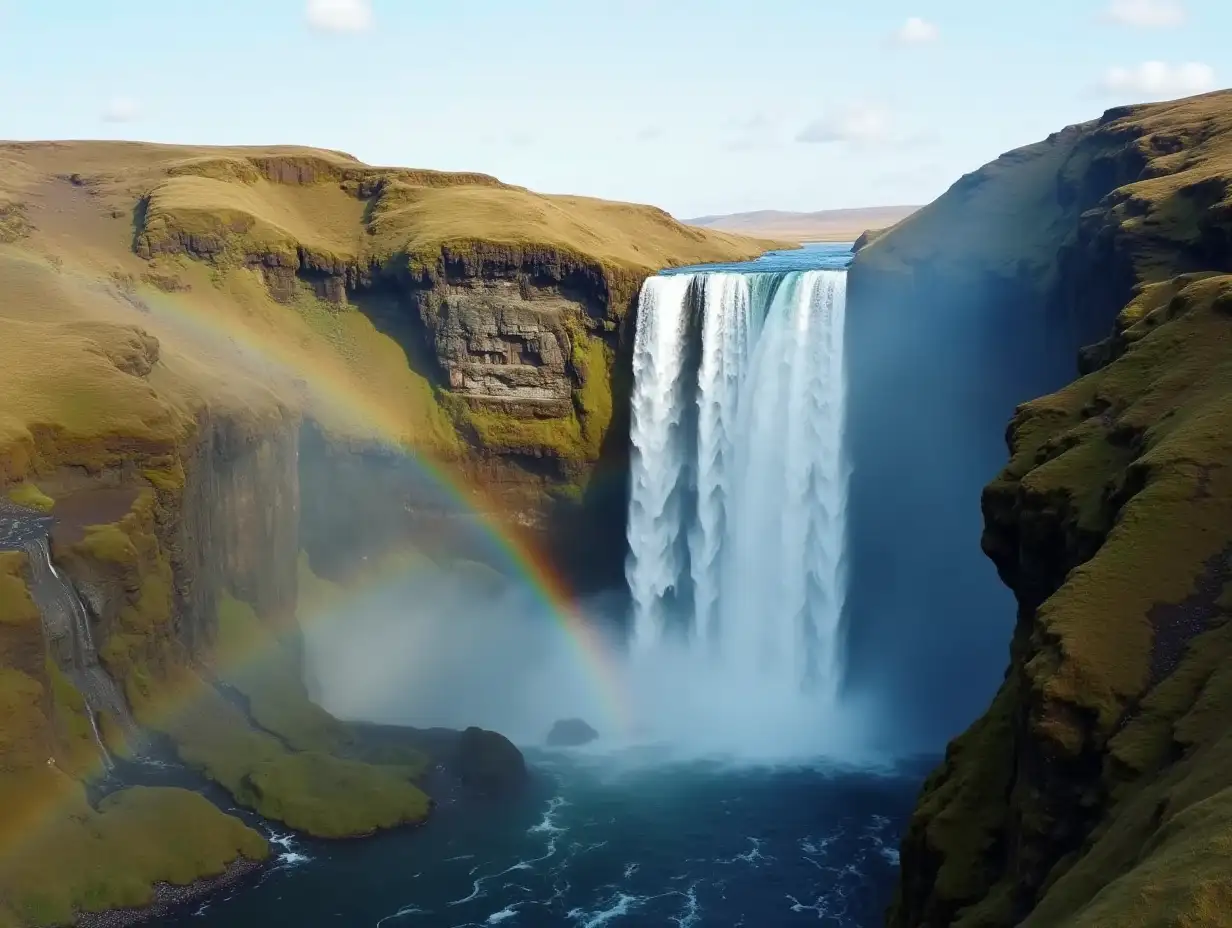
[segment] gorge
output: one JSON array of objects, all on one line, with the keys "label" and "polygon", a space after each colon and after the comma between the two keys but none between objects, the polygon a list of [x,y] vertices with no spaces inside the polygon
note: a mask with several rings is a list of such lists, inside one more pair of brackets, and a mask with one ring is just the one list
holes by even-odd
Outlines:
[{"label": "gorge", "polygon": [[[124,143],[5,143],[3,153],[0,469],[7,497],[0,534],[0,925],[54,924],[149,904],[157,886],[224,877],[238,861],[271,861],[259,877],[164,918],[163,924],[254,925],[327,912],[379,924],[736,924],[746,917],[878,925],[887,899],[894,928],[1217,924],[1227,910],[1228,507],[1227,349],[1232,252],[1232,93],[1119,109],[994,160],[885,233],[844,249],[797,249],[691,229],[653,208],[534,194],[484,176],[373,168],[338,153],[304,149],[192,149]],[[103,757],[129,765],[126,712],[176,770],[100,789]],[[539,748],[553,721],[577,715],[601,735],[571,753]]]}]

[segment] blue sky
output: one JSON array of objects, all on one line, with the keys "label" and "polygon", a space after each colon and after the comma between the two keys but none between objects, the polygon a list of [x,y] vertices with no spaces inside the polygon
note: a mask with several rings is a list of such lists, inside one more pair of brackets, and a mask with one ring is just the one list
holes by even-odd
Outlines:
[{"label": "blue sky", "polygon": [[530,188],[656,203],[680,217],[763,208],[804,210],[927,201],[961,175],[1000,153],[1120,103],[1180,96],[1232,82],[1232,0],[755,0],[213,0],[0,0],[0,135],[10,138],[130,138],[168,142],[231,144],[296,143],[342,149],[372,163],[484,171]]}]

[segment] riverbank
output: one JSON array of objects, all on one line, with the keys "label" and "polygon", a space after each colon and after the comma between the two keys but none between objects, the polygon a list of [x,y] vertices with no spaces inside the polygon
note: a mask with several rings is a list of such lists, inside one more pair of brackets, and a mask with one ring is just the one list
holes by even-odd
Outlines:
[{"label": "riverbank", "polygon": [[126,928],[171,916],[223,889],[234,887],[249,880],[256,880],[269,866],[269,861],[258,861],[239,857],[229,865],[223,873],[216,876],[198,879],[187,885],[160,883],[153,885],[153,900],[146,906],[138,908],[125,908],[79,914],[74,922],[77,928]]}]

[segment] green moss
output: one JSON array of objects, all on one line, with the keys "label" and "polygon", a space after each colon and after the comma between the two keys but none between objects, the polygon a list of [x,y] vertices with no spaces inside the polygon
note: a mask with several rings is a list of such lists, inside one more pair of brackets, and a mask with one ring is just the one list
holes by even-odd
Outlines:
[{"label": "green moss", "polygon": [[919,900],[931,894],[943,910],[952,912],[983,900],[986,906],[1001,898],[987,895],[997,877],[986,861],[991,861],[1007,814],[1005,799],[1009,792],[1013,773],[1013,708],[1017,695],[1017,683],[1012,679],[1003,684],[988,712],[948,747],[944,765],[930,776],[911,820],[906,841],[921,856],[919,860],[909,858],[904,861],[904,879],[895,908],[901,912],[912,911]]},{"label": "green moss", "polygon": [[83,539],[77,546],[84,556],[106,563],[126,567],[136,566],[139,558],[138,552],[127,532],[117,524],[86,526]]},{"label": "green moss", "polygon": [[568,416],[545,418],[524,418],[492,407],[473,405],[461,397],[446,395],[442,400],[462,430],[470,435],[478,447],[500,453],[548,454],[561,460],[574,461],[585,459],[582,427],[576,412],[571,412]]},{"label": "green moss", "polygon": [[55,503],[53,499],[42,492],[34,483],[26,481],[8,490],[8,498],[15,504],[42,512],[47,512],[51,510]]},{"label": "green moss", "polygon": [[0,552],[0,625],[26,625],[37,623],[40,619],[38,608],[32,599],[23,575],[26,557],[22,552]]},{"label": "green moss", "polygon": [[[1232,519],[1232,485],[1224,463],[1232,453],[1232,362],[1228,361],[1232,333],[1211,306],[1232,278],[1211,278],[1191,285],[1186,292],[1205,307],[1169,321],[1129,347],[1124,356],[1089,378],[1112,411],[1107,433],[1142,435],[1141,444],[1112,447],[1103,430],[1088,431],[1058,462],[1076,454],[1082,464],[1058,475],[1053,485],[1067,488],[1072,498],[1093,502],[1119,486],[1141,486],[1124,505],[1098,553],[1072,573],[1066,583],[1040,610],[1039,623],[1060,639],[1067,660],[1042,684],[1056,697],[1097,711],[1101,726],[1111,729],[1125,702],[1141,693],[1146,682],[1152,631],[1146,615],[1157,604],[1179,603],[1187,597],[1205,566],[1227,543],[1226,527]],[[1055,465],[1051,462],[1023,477],[1024,489]]]},{"label": "green moss", "polygon": [[164,727],[175,743],[180,757],[226,788],[238,802],[267,817],[313,835],[324,837],[345,837],[366,834],[380,828],[424,820],[429,806],[427,796],[412,783],[410,769],[373,765],[341,758],[329,753],[293,750],[273,734],[253,729],[242,713],[209,688],[201,685],[188,709]]},{"label": "green moss", "polygon": [[573,392],[573,401],[581,425],[583,453],[588,460],[597,460],[600,455],[602,444],[613,415],[612,370],[614,363],[614,353],[603,339],[587,333],[574,321],[568,327],[571,343],[571,364],[579,384]]},{"label": "green moss", "polygon": [[263,814],[315,835],[327,837],[345,837],[424,820],[428,813],[428,797],[408,780],[408,771],[340,759],[331,755],[303,751],[254,764],[245,777],[244,787],[255,796]]},{"label": "green moss", "polygon": [[326,837],[346,837],[424,819],[428,810],[428,799],[411,781],[425,770],[428,758],[413,749],[384,754],[381,763],[368,763],[366,747],[353,730],[310,702],[304,689],[292,640],[280,637],[246,604],[225,595],[220,599],[213,665],[216,678],[241,700],[238,704],[191,674],[181,673],[174,689],[180,696],[161,695],[160,702],[173,701],[186,707],[169,719],[146,701],[138,702],[143,721],[168,734],[183,760],[226,788],[238,802],[265,816],[311,834]]},{"label": "green moss", "polygon": [[166,492],[177,492],[184,488],[185,477],[182,466],[178,466],[178,460],[176,466],[157,469],[149,469],[142,471],[142,475],[158,490]]},{"label": "green moss", "polygon": [[41,683],[31,675],[9,667],[0,667],[0,718],[5,722],[0,727],[0,757],[6,759],[3,768],[17,769],[34,766],[45,761],[50,748],[47,722],[42,710],[45,689]]},{"label": "green moss", "polygon": [[25,925],[70,924],[75,912],[148,905],[156,881],[185,886],[200,878],[222,874],[228,864],[242,857],[260,861],[268,855],[267,842],[237,819],[224,814],[201,796],[183,789],[129,788],[106,797],[95,811],[89,806],[79,786],[50,768],[17,777],[0,773],[0,805],[9,806],[20,797],[27,803],[26,811],[42,813],[38,824],[11,835],[0,857],[0,895],[14,920]]}]

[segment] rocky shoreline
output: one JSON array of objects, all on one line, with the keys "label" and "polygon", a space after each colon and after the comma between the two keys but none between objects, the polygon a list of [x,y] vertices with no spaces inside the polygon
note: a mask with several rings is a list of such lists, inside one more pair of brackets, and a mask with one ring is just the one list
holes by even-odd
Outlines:
[{"label": "rocky shoreline", "polygon": [[163,882],[154,885],[152,901],[147,906],[80,913],[73,923],[80,928],[125,928],[129,926],[148,923],[207,896],[258,875],[267,869],[270,861],[257,861],[242,857],[232,862],[223,873],[216,876],[198,879],[187,885],[176,885]]}]

